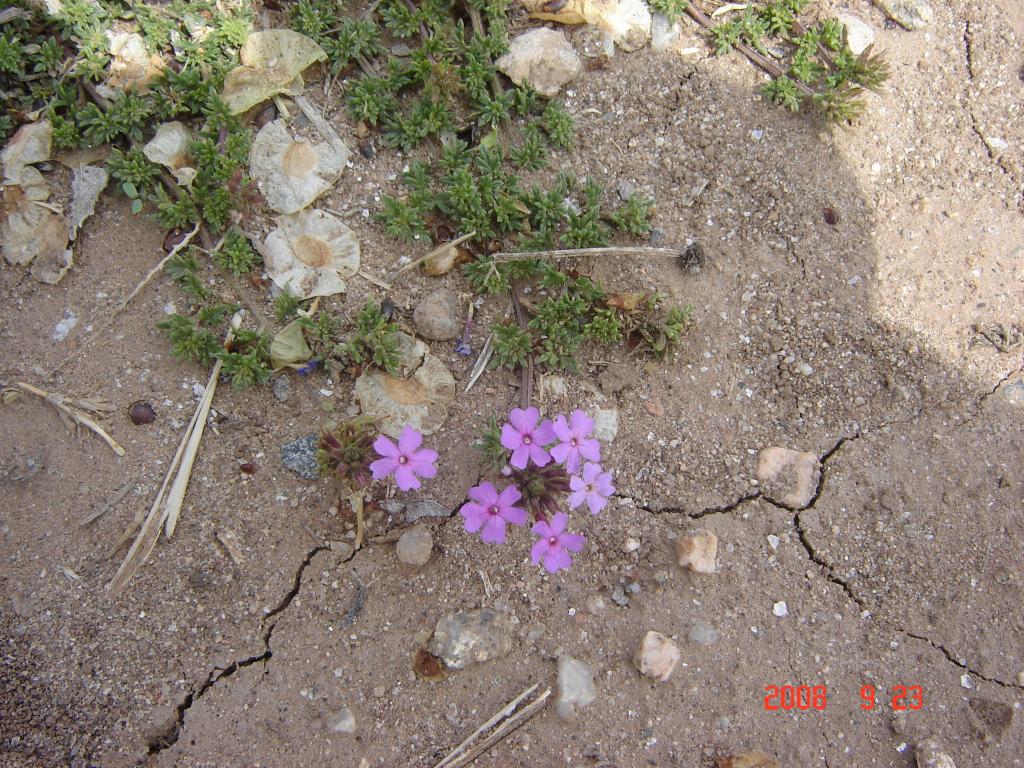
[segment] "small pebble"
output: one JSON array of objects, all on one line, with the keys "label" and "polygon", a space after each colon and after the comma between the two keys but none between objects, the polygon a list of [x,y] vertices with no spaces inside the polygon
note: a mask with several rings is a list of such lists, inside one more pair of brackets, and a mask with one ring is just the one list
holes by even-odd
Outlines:
[{"label": "small pebble", "polygon": [[662,633],[652,631],[648,631],[634,654],[634,664],[640,673],[648,677],[664,682],[670,678],[681,657],[680,651],[673,641]]},{"label": "small pebble", "polygon": [[685,536],[679,537],[675,543],[675,547],[678,565],[694,572],[707,574],[714,573],[716,569],[717,537],[713,532],[705,529],[698,529]]},{"label": "small pebble", "polygon": [[286,402],[289,398],[291,394],[292,386],[290,378],[286,375],[280,375],[275,377],[272,383],[272,391],[275,399],[281,402]]},{"label": "small pebble", "polygon": [[707,624],[697,623],[690,630],[688,636],[691,642],[704,646],[710,646],[717,642],[719,635],[718,631],[713,627]]},{"label": "small pebble", "polygon": [[345,708],[340,710],[329,718],[327,722],[327,729],[333,732],[350,734],[355,731],[356,725],[354,715],[350,709]]},{"label": "small pebble", "polygon": [[319,438],[317,434],[310,434],[285,444],[281,448],[281,458],[284,466],[301,477],[314,481],[320,477],[319,467],[316,457],[316,448]]},{"label": "small pebble", "polygon": [[432,554],[433,542],[431,534],[425,526],[417,526],[403,533],[396,544],[396,553],[399,560],[408,565],[422,566],[428,562]]},{"label": "small pebble", "polygon": [[777,617],[784,617],[788,616],[788,607],[785,601],[779,601],[773,604],[772,613]]}]

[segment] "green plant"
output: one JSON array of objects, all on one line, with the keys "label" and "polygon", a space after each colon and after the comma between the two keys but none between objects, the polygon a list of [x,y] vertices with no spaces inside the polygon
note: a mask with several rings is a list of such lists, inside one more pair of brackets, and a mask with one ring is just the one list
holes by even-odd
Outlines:
[{"label": "green plant", "polygon": [[496,472],[500,470],[508,464],[509,452],[501,443],[501,428],[496,417],[492,416],[482,434],[480,440],[474,443],[474,448],[479,452],[481,462],[485,469]]},{"label": "green plant", "polygon": [[249,243],[247,238],[236,229],[231,229],[225,236],[220,248],[213,252],[213,259],[226,271],[238,276],[251,272],[260,260]]},{"label": "green plant", "polygon": [[530,334],[513,324],[499,324],[492,329],[494,334],[493,347],[494,351],[491,363],[492,366],[502,366],[513,368],[525,364],[532,349],[532,339]]},{"label": "green plant", "polygon": [[303,306],[301,299],[285,289],[274,299],[274,310],[275,316],[278,321],[283,323],[294,317]]},{"label": "green plant", "polygon": [[387,319],[379,306],[368,300],[366,306],[357,314],[355,330],[346,342],[336,345],[334,349],[334,356],[348,363],[358,365],[373,364],[393,375],[397,373],[398,361],[398,326]]},{"label": "green plant", "polygon": [[685,11],[688,4],[687,0],[649,0],[649,4],[652,11],[658,12],[667,17],[670,24],[674,24]]},{"label": "green plant", "polygon": [[[809,6],[809,0],[773,0],[759,4],[748,4],[739,18],[714,25],[702,14],[694,13],[695,18],[711,32],[716,53],[723,55],[738,47],[753,61],[767,71],[773,78],[761,88],[765,98],[794,112],[806,104],[812,105],[831,122],[847,122],[862,113],[864,106],[863,95],[865,90],[878,90],[889,75],[888,65],[881,56],[866,50],[858,56],[849,49],[842,24],[836,18],[827,18],[816,25],[804,25],[799,16]],[[788,51],[788,65],[780,66],[767,56],[769,38],[775,47]]]},{"label": "green plant", "polygon": [[636,237],[642,237],[648,235],[651,230],[650,220],[653,210],[653,201],[634,193],[619,209],[610,216],[612,223],[619,229]]}]

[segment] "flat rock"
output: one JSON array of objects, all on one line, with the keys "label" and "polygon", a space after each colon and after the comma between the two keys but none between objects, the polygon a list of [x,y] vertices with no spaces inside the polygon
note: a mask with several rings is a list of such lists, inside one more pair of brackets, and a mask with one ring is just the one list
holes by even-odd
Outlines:
[{"label": "flat rock", "polygon": [[934,11],[928,0],[876,0],[876,2],[890,18],[908,30],[915,30],[920,29],[934,22]]},{"label": "flat rock", "polygon": [[706,529],[697,529],[677,539],[675,545],[678,566],[687,568],[696,573],[710,574],[715,572],[718,541],[714,533]]},{"label": "flat rock", "polygon": [[405,501],[398,499],[385,499],[380,502],[380,506],[398,522],[405,525],[410,525],[424,518],[451,517],[451,510],[430,499],[417,499]]},{"label": "flat rock", "polygon": [[508,655],[512,648],[512,625],[510,616],[506,613],[490,609],[478,609],[472,611],[450,614],[438,621],[429,645],[429,651],[434,655],[442,658],[449,667],[459,669]]},{"label": "flat rock", "polygon": [[399,560],[408,565],[421,566],[426,564],[431,557],[433,546],[433,540],[429,530],[421,525],[406,531],[401,535],[396,545],[396,553]]},{"label": "flat rock", "polygon": [[528,83],[541,95],[550,98],[556,96],[562,86],[576,78],[582,68],[580,59],[575,49],[562,32],[546,28],[536,28],[516,37],[510,42],[508,52],[496,61],[496,67],[518,85]]},{"label": "flat rock", "polygon": [[771,447],[760,451],[756,474],[763,494],[773,501],[794,509],[802,509],[811,503],[817,488],[821,470],[820,462],[815,454],[781,447]]},{"label": "flat rock", "polygon": [[659,681],[664,682],[670,678],[681,657],[679,649],[671,639],[659,632],[648,631],[641,642],[634,655],[634,664],[641,674]]},{"label": "flat rock", "polygon": [[320,477],[319,465],[316,459],[316,450],[319,437],[316,433],[304,436],[281,446],[281,456],[282,462],[286,468],[306,479],[315,480]]},{"label": "flat rock", "polygon": [[413,322],[418,334],[424,338],[434,341],[450,340],[456,338],[462,330],[461,306],[456,293],[446,288],[440,288],[427,295],[415,308],[413,314]]},{"label": "flat rock", "polygon": [[561,656],[558,661],[558,687],[559,695],[556,709],[560,717],[567,719],[573,716],[578,708],[583,708],[589,705],[596,697],[596,692],[593,681],[593,671],[590,665],[568,656]]}]

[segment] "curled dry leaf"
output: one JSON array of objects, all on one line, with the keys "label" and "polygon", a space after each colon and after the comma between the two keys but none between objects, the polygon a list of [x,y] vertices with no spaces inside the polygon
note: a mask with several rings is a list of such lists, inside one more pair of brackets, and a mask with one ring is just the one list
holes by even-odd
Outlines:
[{"label": "curled dry leaf", "polygon": [[158,55],[149,53],[144,40],[139,33],[115,32],[107,30],[107,34],[111,56],[108,75],[105,86],[97,90],[104,96],[116,95],[117,91],[133,90],[140,94],[148,92],[150,83],[164,70],[164,62]]},{"label": "curled dry leaf", "polygon": [[96,202],[108,183],[109,175],[105,169],[88,165],[84,165],[74,170],[72,181],[72,202],[66,218],[66,222],[70,239],[74,241],[82,224],[94,213]]},{"label": "curled dry leaf", "polygon": [[345,279],[358,272],[360,261],[359,244],[351,230],[338,218],[320,209],[278,217],[279,228],[270,233],[265,242],[265,266],[268,274],[275,284],[301,298],[333,295],[344,291],[346,287]]},{"label": "curled dry leaf", "polygon": [[[68,231],[62,217],[43,205],[36,204],[49,199],[49,190],[40,173],[33,166],[27,166],[19,170],[17,183],[4,185],[3,202],[6,216],[0,228],[0,246],[8,264],[24,266],[41,256],[48,265],[63,265],[63,271],[59,268],[55,280],[43,280],[47,282],[56,282],[71,263],[70,251],[67,251]],[[36,275],[37,279],[55,275],[50,268],[44,274]]]},{"label": "curled dry leaf", "polygon": [[287,130],[283,120],[275,120],[263,127],[253,141],[250,160],[250,174],[257,182],[260,191],[269,207],[279,213],[290,214],[307,207],[328,189],[344,168],[350,154],[344,144],[332,142],[313,144],[305,140],[293,138]]},{"label": "curled dry leaf", "polygon": [[270,346],[271,361],[273,370],[276,371],[286,367],[298,368],[312,356],[312,352],[304,337],[300,320],[295,320],[284,327],[273,339]]},{"label": "curled dry leaf", "polygon": [[416,650],[413,656],[412,666],[415,673],[418,677],[429,682],[438,682],[444,680],[447,676],[447,671],[443,660],[435,656],[425,649],[421,647]]},{"label": "curled dry leaf", "polygon": [[18,183],[17,179],[19,171],[26,166],[47,161],[51,156],[52,125],[47,119],[39,122],[24,125],[17,131],[0,153],[0,161],[3,165],[5,179],[5,183]]},{"label": "curled dry leaf", "polygon": [[272,29],[250,34],[239,53],[241,65],[230,72],[225,79],[222,99],[233,114],[239,114],[279,94],[300,95],[304,87],[301,73],[313,64],[327,59],[327,54],[316,42],[302,34],[286,29]]},{"label": "curled dry leaf", "polygon": [[448,409],[456,394],[454,378],[442,362],[431,354],[426,354],[422,363],[409,378],[404,379],[392,376],[378,369],[369,368],[356,380],[355,391],[364,415],[380,420],[381,430],[396,439],[407,424],[426,436],[438,431],[447,417]]},{"label": "curled dry leaf", "polygon": [[143,152],[148,159],[168,168],[180,186],[189,186],[197,174],[189,151],[193,138],[192,132],[183,124],[177,121],[160,124],[154,137],[143,148]]}]

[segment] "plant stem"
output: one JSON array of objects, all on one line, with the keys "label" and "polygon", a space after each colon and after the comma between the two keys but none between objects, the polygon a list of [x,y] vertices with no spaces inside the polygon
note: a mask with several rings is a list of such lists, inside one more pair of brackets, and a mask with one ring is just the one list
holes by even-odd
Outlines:
[{"label": "plant stem", "polygon": [[[527,357],[526,365],[520,366],[520,407],[524,409],[529,408],[532,397],[534,370],[532,348]],[[524,308],[520,299],[517,284],[514,280],[510,280],[510,294],[517,322],[521,330],[528,331],[528,322]]]},{"label": "plant stem", "polygon": [[684,251],[672,248],[640,246],[604,247],[515,252],[499,252],[492,255],[491,259],[496,263],[533,259],[549,259],[554,260],[577,257],[598,256],[661,256],[673,258],[684,256]]}]

